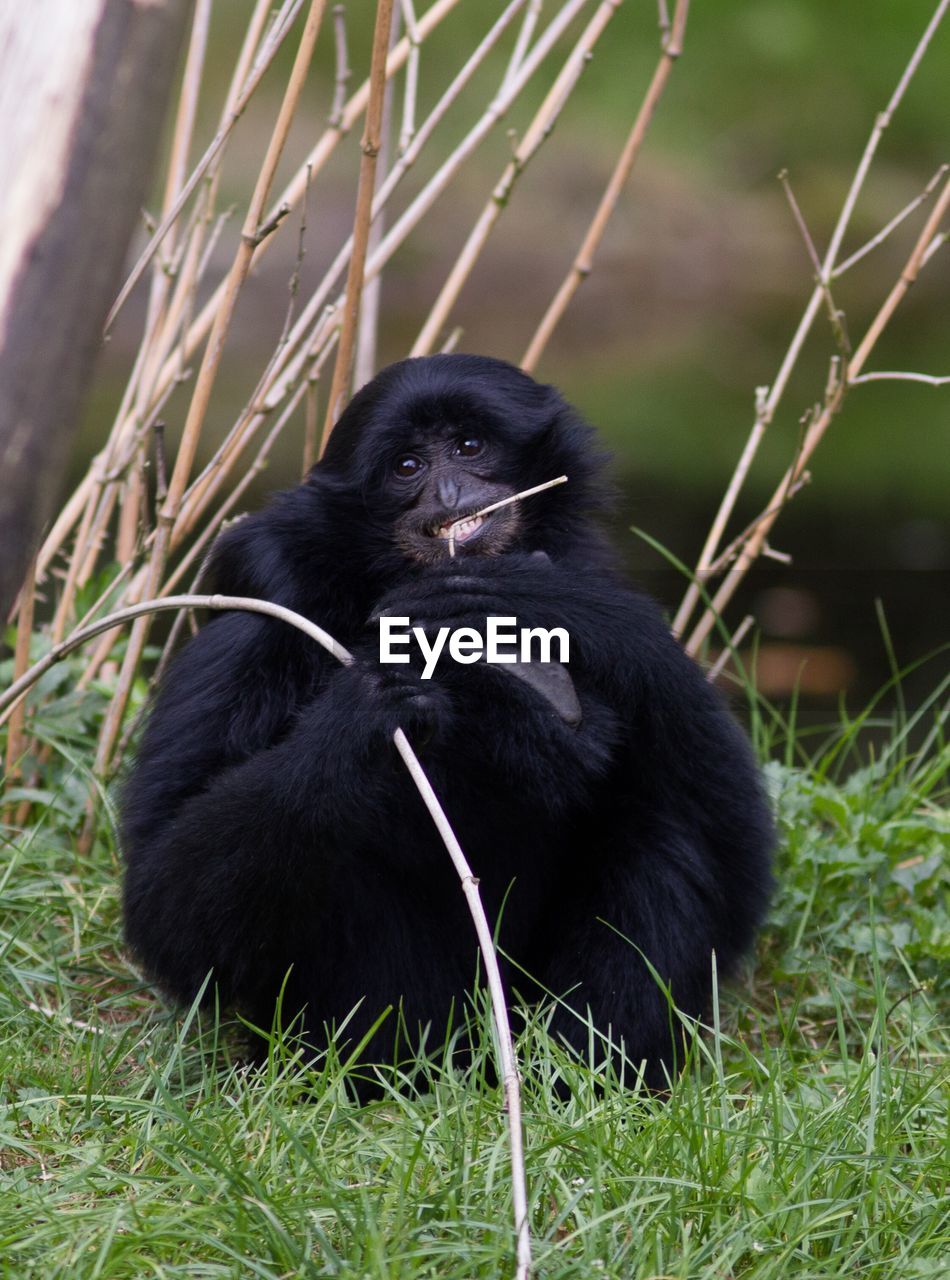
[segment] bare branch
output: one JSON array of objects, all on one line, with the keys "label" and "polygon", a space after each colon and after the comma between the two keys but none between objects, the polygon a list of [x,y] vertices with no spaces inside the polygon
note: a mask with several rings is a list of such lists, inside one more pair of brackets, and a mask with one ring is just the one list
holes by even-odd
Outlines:
[{"label": "bare branch", "polygon": [[[349,390],[353,393],[370,380],[376,372],[382,292],[382,273],[378,273],[364,284],[359,310],[352,378]],[[390,78],[385,81],[379,144],[373,187],[373,202],[366,253],[370,256],[379,245],[385,228],[385,212],[375,199],[391,164],[393,101],[394,83]],[[401,10],[394,3],[392,12],[389,39],[389,52],[398,44],[401,25]],[[418,40],[411,45],[410,59],[407,65],[407,77],[412,67],[412,52],[418,54]]]},{"label": "bare branch", "polygon": [[916,382],[935,387],[940,387],[950,384],[950,376],[935,376],[922,373],[903,371],[875,371],[854,377],[849,380],[849,385],[854,386],[873,381],[890,381],[894,380]]},{"label": "bare branch", "polygon": [[251,98],[289,31],[304,0],[285,0],[284,7],[275,23],[264,50],[253,68],[246,84],[224,125],[220,128],[173,204],[161,221],[134,265],[108,315],[104,327],[107,333],[145,268],[177,218],[185,204],[220,151]]},{"label": "bare branch", "polygon": [[532,40],[543,6],[543,0],[530,0],[520,27],[513,51],[502,81],[502,87],[509,85],[518,73],[523,63]]},{"label": "bare branch", "polygon": [[899,304],[909,289],[916,281],[926,253],[937,234],[939,226],[950,205],[950,179],[948,179],[900,276],[868,330],[855,353],[848,370],[848,382],[860,373],[868,355]]},{"label": "bare branch", "polygon": [[397,729],[393,739],[435,824],[457,871],[474,921],[485,965],[496,1029],[509,1133],[514,1213],[517,1243],[517,1261],[516,1280],[528,1280],[531,1268],[531,1244],[528,1217],[521,1111],[520,1081],[507,1012],[507,1005],[491,931],[478,892],[478,884],[430,783],[402,730]]},{"label": "bare branch", "polygon": [[481,213],[418,335],[410,354],[417,357],[432,350],[461,291],[508,201],[512,187],[550,133],[573,88],[588,64],[591,51],[618,7],[619,0],[602,0],[535,115]]},{"label": "bare branch", "polygon": [[925,202],[942,181],[950,166],[942,164],[922,191],[890,220],[881,231],[871,238],[832,272],[832,279],[844,274],[874,249],[883,243],[897,227],[901,225],[921,204]]},{"label": "bare branch", "polygon": [[[29,667],[30,643],[32,637],[36,594],[33,569],[31,565],[20,594],[13,668],[14,681],[21,679]],[[20,704],[13,711],[7,737],[5,761],[6,784],[11,785],[20,775],[20,760],[26,745],[24,733],[24,708]]]},{"label": "bare branch", "polygon": [[668,38],[671,28],[667,0],[658,0],[658,25],[660,32],[662,42]]},{"label": "bare branch", "polygon": [[333,9],[335,41],[335,81],[334,94],[328,121],[330,126],[337,127],[342,123],[346,94],[346,88],[352,74],[349,65],[346,26],[345,4],[336,4]]},{"label": "bare branch", "polygon": [[950,204],[950,180],[945,185],[897,281],[874,318],[848,364],[844,377],[839,379],[831,397],[808,425],[798,456],[783,478],[766,512],[753,523],[752,530],[739,551],[735,566],[722,582],[711,604],[700,618],[686,646],[688,652],[696,654],[753,563],[767,543],[768,535],[781,509],[793,494],[795,485],[802,479],[807,464],[842,405],[848,388],[860,376],[867,359],[900,303],[917,277],[925,255]]},{"label": "bare branch", "polygon": [[[259,424],[261,415],[253,408],[265,398],[268,410],[276,406],[320,349],[338,339],[337,304],[328,303],[334,285],[347,264],[352,246],[352,235],[346,240],[295,324],[283,352],[275,354],[261,378],[249,408],[230,431],[188,493],[173,535],[173,546],[189,532],[206,504],[208,479],[214,474],[217,484],[226,477]],[[437,127],[526,0],[511,0],[445,91],[403,156],[394,164],[376,196],[373,207],[374,221]],[[435,190],[435,180],[414,200],[415,218],[401,217],[399,239],[389,235],[379,250],[371,253],[366,274],[372,279],[424,215],[442,187]],[[534,59],[517,87],[522,88],[537,64]],[[576,7],[587,0],[572,0]],[[457,0],[439,0],[443,3],[457,3]],[[396,52],[406,44],[401,40]]]},{"label": "bare branch", "polygon": [[[521,1113],[520,1081],[507,1010],[507,1003],[490,926],[478,890],[478,882],[427,776],[403,731],[397,728],[392,739],[442,839],[457,872],[474,923],[488,983],[506,1104],[517,1249],[516,1280],[528,1280],[531,1264],[531,1246],[528,1216]],[[352,665],[354,656],[322,628],[300,614],[267,600],[217,595],[185,595],[147,601],[116,612],[75,633],[44,656],[0,696],[0,725],[44,672],[95,635],[156,612],[203,608],[215,611],[241,610],[261,614],[284,622],[303,632],[344,665]]]},{"label": "bare branch", "polygon": [[840,247],[882,136],[888,125],[950,4],[950,0],[939,0],[931,20],[917,44],[884,111],[877,116],[838,217],[819,274],[819,282],[815,287],[783,359],[775,379],[761,405],[757,404],[756,417],[735,475],[726,492],[705,542],[691,583],[685,594],[673,624],[674,634],[682,635],[700,599],[700,584],[705,581],[744,480],[784,394],[788,382],[825,296],[827,282],[832,279]]},{"label": "bare branch", "polygon": [[370,86],[365,127],[361,145],[362,152],[353,236],[353,249],[351,253],[342,316],[342,325],[333,377],[329,393],[321,453],[341,410],[350,376],[363,285],[381,133],[393,0],[378,0],[371,59]]},{"label": "bare branch", "polygon": [[556,327],[581,284],[589,275],[593,267],[593,260],[621,194],[632,172],[657,105],[663,93],[674,62],[681,55],[690,0],[677,0],[672,29],[662,3],[660,17],[662,53],[623,149],[576,257],[563,282],[538,326],[521,360],[521,365],[527,372],[533,372]]},{"label": "bare branch", "polygon": [[418,89],[418,79],[420,56],[420,40],[417,21],[412,0],[401,0],[401,9],[410,45],[409,55],[407,60],[402,117],[398,145],[398,154],[403,154],[409,146],[415,133],[415,118]]},{"label": "bare branch", "polygon": [[[263,212],[304,84],[327,0],[312,0],[292,70],[246,216],[242,236],[227,279],[224,300],[216,314],[194,388],[165,502],[161,511],[151,552],[145,595],[155,595],[159,590],[170,543],[171,531],[185,491],[234,310],[258,242],[255,238],[264,219]],[[147,614],[133,626],[114,696],[101,730],[97,756],[97,771],[104,776],[110,761],[149,626]]]},{"label": "bare branch", "polygon": [[715,682],[722,673],[729,660],[735,653],[739,645],[754,623],[754,616],[750,614],[745,616],[733,635],[716,660],[709,668],[706,678],[711,683]]},{"label": "bare branch", "polygon": [[812,265],[816,275],[820,277],[822,268],[815,245],[801,211],[791,186],[787,170],[783,169],[778,175],[778,179],[782,186],[785,195],[805,245]]}]

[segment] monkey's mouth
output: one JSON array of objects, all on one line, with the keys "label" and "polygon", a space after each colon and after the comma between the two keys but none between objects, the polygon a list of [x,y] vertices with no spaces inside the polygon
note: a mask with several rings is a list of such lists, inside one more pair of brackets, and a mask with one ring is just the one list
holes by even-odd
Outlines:
[{"label": "monkey's mouth", "polygon": [[[485,514],[463,509],[450,515],[445,509],[420,513],[411,510],[397,521],[394,528],[396,544],[410,559],[423,564],[438,565],[454,554],[461,556],[488,556],[499,555],[510,549],[520,530],[520,516],[516,503]],[[490,501],[493,494],[487,493],[486,500]],[[507,496],[502,489],[498,496]]]},{"label": "monkey's mouth", "polygon": [[473,515],[466,517],[453,519],[437,525],[433,530],[431,535],[441,540],[450,540],[456,543],[466,542],[476,535],[486,522],[486,517],[479,515]]}]

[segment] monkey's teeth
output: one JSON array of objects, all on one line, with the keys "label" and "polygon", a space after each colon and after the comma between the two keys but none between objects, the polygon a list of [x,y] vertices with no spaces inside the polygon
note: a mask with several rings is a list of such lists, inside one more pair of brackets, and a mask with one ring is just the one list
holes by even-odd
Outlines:
[{"label": "monkey's teeth", "polygon": [[484,523],[484,516],[475,516],[464,520],[455,522],[451,521],[439,527],[437,531],[437,537],[446,540],[452,539],[456,542],[463,542],[473,535]]}]

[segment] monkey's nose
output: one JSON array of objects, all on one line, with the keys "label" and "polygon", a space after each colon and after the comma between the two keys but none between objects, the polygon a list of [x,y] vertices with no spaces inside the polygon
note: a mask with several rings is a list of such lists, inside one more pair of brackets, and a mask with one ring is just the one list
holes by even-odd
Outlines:
[{"label": "monkey's nose", "polygon": [[437,492],[440,501],[446,509],[453,509],[457,507],[459,498],[459,485],[455,480],[449,477],[442,477],[438,480],[437,487]]}]

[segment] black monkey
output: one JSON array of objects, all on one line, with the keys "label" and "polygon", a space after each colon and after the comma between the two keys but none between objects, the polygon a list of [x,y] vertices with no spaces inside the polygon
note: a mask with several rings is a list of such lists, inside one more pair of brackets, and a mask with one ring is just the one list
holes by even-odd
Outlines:
[{"label": "black monkey", "polygon": [[[266,1028],[282,985],[284,1017],[301,1014],[305,1041],[317,1050],[358,1004],[345,1032],[355,1044],[387,1006],[401,1004],[408,1032],[437,1045],[476,976],[476,940],[456,874],[390,739],[399,724],[414,741],[479,880],[489,918],[501,918],[500,945],[521,967],[507,970],[508,986],[531,994],[523,970],[564,1001],[552,1018],[555,1032],[582,1051],[587,1045],[586,1012],[661,1088],[678,1050],[668,1005],[642,956],[649,960],[683,1011],[699,1017],[709,1001],[712,951],[726,974],[750,945],[770,892],[771,823],[748,744],[701,672],[673,640],[654,603],[625,585],[591,516],[601,499],[592,431],[556,392],[502,361],[469,355],[443,355],[392,364],[353,398],[308,479],[221,536],[209,567],[215,590],[277,601],[320,623],[358,657],[347,669],[287,624],[246,613],[215,614],[179,655],[159,689],[123,799],[127,941],[149,974],[178,1001],[191,1002],[211,969],[221,998]],[[565,628],[570,635],[569,677],[520,681],[503,665],[462,665],[443,655],[431,680],[420,680],[421,663],[380,665],[378,618],[400,615],[423,627],[484,627],[487,616],[517,617],[519,627]],[[570,483],[456,527],[455,558],[448,556],[448,527],[488,504],[564,472]],[[365,1061],[392,1061],[396,1019],[390,1016],[367,1042]]]}]

